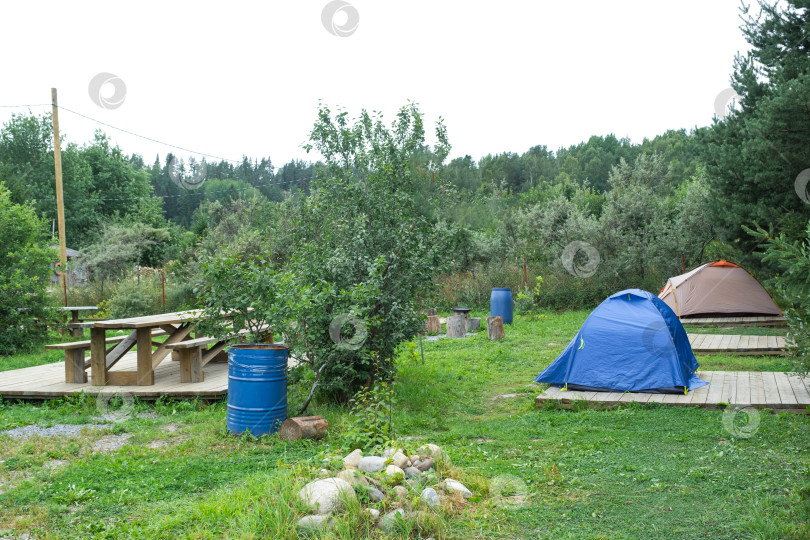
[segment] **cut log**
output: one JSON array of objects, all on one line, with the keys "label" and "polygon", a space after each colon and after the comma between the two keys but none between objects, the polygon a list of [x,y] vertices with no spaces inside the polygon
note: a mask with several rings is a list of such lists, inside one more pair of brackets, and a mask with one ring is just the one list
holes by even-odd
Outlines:
[{"label": "cut log", "polygon": [[481,323],[481,318],[479,317],[470,317],[467,319],[468,327],[468,331],[471,332],[477,331],[480,327]]},{"label": "cut log", "polygon": [[432,309],[428,309],[427,314],[429,316],[437,316],[437,309],[433,308]]},{"label": "cut log", "polygon": [[301,417],[289,418],[283,422],[279,430],[280,439],[292,441],[303,439],[318,439],[323,437],[328,427],[328,423],[322,416],[311,416],[307,417]]},{"label": "cut log", "polygon": [[499,340],[504,338],[505,336],[503,321],[502,316],[497,316],[493,317],[491,316],[486,319],[488,339],[493,340]]},{"label": "cut log", "polygon": [[427,324],[426,329],[427,333],[441,333],[441,325],[438,316],[433,315],[429,315],[427,320]]},{"label": "cut log", "polygon": [[467,330],[467,321],[465,315],[455,315],[447,319],[447,337],[462,338],[466,336]]}]

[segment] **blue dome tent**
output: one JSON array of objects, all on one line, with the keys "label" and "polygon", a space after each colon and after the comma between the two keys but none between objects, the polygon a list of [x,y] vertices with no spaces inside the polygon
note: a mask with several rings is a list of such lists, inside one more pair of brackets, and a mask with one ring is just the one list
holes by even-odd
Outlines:
[{"label": "blue dome tent", "polygon": [[577,334],[564,350],[534,381],[563,386],[572,390],[648,392],[652,393],[683,393],[707,384],[694,373],[699,366],[691,349],[687,335],[678,317],[666,303],[650,292],[637,289],[630,289],[613,294],[599,305],[588,317]]}]

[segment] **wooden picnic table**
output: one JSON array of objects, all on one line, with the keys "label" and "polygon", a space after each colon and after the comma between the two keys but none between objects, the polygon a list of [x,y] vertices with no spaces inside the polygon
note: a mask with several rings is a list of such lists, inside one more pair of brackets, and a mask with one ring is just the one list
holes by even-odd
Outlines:
[{"label": "wooden picnic table", "polygon": [[79,317],[79,313],[82,311],[98,311],[98,306],[68,306],[66,307],[60,307],[59,310],[71,313],[71,320],[68,324],[68,329],[70,330],[73,337],[81,337],[83,331],[80,325],[82,321]]},{"label": "wooden picnic table", "polygon": [[[201,318],[201,310],[192,310],[179,312],[139,317],[96,321],[92,323],[90,353],[91,384],[95,386],[111,385],[134,386],[154,385],[154,370],[172,351],[166,346],[188,339],[194,324]],[[137,371],[109,371],[133,346],[137,346]],[[114,348],[107,352],[106,345],[106,330],[133,330],[130,334]],[[163,330],[169,337],[162,343],[152,342],[153,328]]]}]

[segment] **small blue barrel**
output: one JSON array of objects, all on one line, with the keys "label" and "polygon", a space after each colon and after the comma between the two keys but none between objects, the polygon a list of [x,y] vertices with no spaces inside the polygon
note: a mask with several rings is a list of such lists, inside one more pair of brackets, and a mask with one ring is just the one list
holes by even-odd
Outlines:
[{"label": "small blue barrel", "polygon": [[276,432],[286,418],[287,406],[287,377],[286,373],[288,349],[282,345],[259,344],[238,344],[230,346],[228,354],[229,365],[228,378],[227,427],[233,434],[240,434],[248,430],[255,436]]},{"label": "small blue barrel", "polygon": [[513,320],[513,303],[511,289],[509,288],[493,288],[492,290],[490,302],[490,316],[501,316],[503,320],[504,324],[511,324]]}]

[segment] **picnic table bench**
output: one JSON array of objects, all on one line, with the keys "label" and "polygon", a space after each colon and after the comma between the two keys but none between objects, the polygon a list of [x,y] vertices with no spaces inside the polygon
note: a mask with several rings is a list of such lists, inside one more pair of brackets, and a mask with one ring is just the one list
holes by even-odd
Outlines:
[{"label": "picnic table bench", "polygon": [[[45,345],[45,349],[56,350],[63,350],[65,353],[65,381],[69,383],[87,383],[87,378],[86,370],[91,366],[90,359],[85,357],[86,352],[90,350],[92,344],[92,340],[84,340],[80,341],[54,344]],[[109,337],[105,339],[105,344],[119,344],[127,339],[127,335]],[[151,333],[152,337],[166,335],[166,331],[158,329]],[[106,349],[106,353],[109,357],[116,347],[110,347]],[[94,323],[86,323],[91,325]]]},{"label": "picnic table bench", "polygon": [[[242,330],[226,338],[200,337],[166,345],[170,349],[178,351],[181,370],[181,382],[204,382],[203,367],[210,362],[221,358],[230,341],[237,337],[248,335],[248,330]],[[261,331],[268,331],[266,325]]]}]

